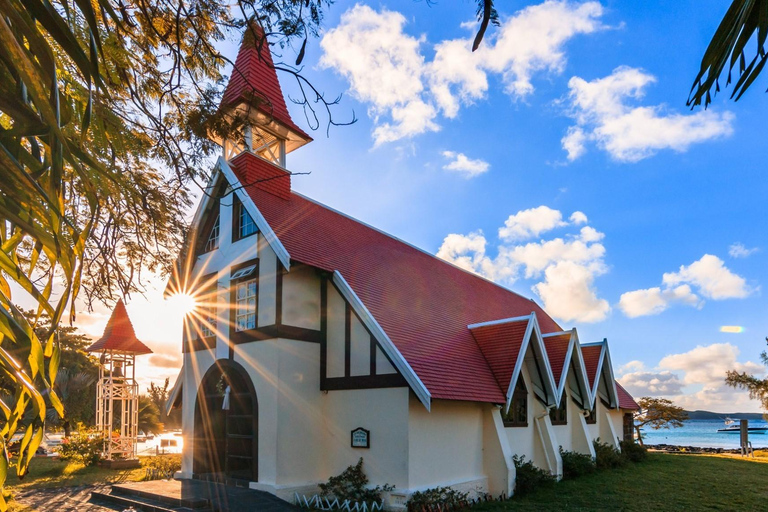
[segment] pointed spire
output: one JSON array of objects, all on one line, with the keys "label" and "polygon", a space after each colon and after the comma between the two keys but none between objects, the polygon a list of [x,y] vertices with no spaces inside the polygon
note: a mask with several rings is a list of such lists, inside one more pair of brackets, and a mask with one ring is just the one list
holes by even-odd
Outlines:
[{"label": "pointed spire", "polygon": [[253,23],[250,28],[246,28],[239,52],[221,102],[220,108],[234,108],[243,103],[257,106],[258,110],[274,122],[293,133],[287,138],[303,142],[295,147],[313,140],[291,120],[277,76],[272,57],[270,46],[261,27],[257,23]]},{"label": "pointed spire", "polygon": [[101,338],[90,346],[87,350],[89,352],[95,352],[105,350],[110,350],[129,353],[133,353],[137,355],[153,353],[150,349],[136,337],[135,331],[133,327],[122,299],[120,299],[114,309]]}]

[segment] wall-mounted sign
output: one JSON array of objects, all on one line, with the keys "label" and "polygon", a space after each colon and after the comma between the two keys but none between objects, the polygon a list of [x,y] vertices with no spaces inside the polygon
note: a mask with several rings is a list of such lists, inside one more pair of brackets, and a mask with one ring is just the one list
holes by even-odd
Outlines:
[{"label": "wall-mounted sign", "polygon": [[351,430],[351,447],[356,448],[370,448],[370,431],[361,427]]}]

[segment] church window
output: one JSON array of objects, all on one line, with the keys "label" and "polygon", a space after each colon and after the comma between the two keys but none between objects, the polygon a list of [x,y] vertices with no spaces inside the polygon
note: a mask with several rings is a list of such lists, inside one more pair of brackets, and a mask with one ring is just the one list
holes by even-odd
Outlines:
[{"label": "church window", "polygon": [[559,405],[557,408],[550,409],[550,417],[552,425],[567,425],[567,396],[565,392],[564,392]]},{"label": "church window", "polygon": [[527,417],[528,401],[528,393],[523,381],[522,375],[517,382],[508,412],[501,414],[505,427],[528,427]]},{"label": "church window", "polygon": [[215,220],[210,232],[208,238],[204,247],[204,252],[208,252],[216,249],[219,247],[220,229],[220,218],[217,214],[216,220]]},{"label": "church window", "polygon": [[253,219],[250,215],[241,201],[235,197],[234,204],[234,226],[233,237],[234,241],[242,239],[256,233],[258,229]]},{"label": "church window", "polygon": [[257,283],[256,279],[251,279],[236,283],[236,309],[235,313],[236,317],[235,327],[237,331],[242,331],[256,328],[256,305]]}]

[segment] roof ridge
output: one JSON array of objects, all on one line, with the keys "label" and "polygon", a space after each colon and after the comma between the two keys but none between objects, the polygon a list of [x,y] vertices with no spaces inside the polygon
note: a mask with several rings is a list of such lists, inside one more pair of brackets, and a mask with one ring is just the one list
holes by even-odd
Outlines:
[{"label": "roof ridge", "polygon": [[341,216],[351,220],[405,245],[425,254],[442,263],[448,265],[469,275],[489,283],[495,286],[532,302],[542,309],[544,308],[531,297],[527,297],[486,277],[461,267],[453,263],[438,257],[428,251],[374,226],[343,212],[298,192],[292,189],[291,193]]}]

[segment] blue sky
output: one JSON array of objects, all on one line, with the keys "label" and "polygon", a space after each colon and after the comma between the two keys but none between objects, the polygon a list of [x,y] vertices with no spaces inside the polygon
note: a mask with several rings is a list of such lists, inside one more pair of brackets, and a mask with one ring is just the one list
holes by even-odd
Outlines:
[{"label": "blue sky", "polygon": [[[664,395],[687,407],[726,411],[759,409],[745,394],[723,387],[724,370],[734,368],[760,373],[759,357],[768,328],[762,285],[766,280],[766,185],[762,150],[768,100],[763,79],[737,104],[720,94],[709,109],[690,112],[684,104],[699,60],[727,5],[716,1],[500,2],[501,27],[490,28],[480,52],[467,53],[474,33],[474,2],[428,2],[394,1],[357,4],[339,1],[328,10],[321,39],[309,41],[304,74],[330,97],[345,94],[332,113],[341,122],[356,113],[355,125],[313,132],[314,142],[288,156],[289,170],[313,174],[293,178],[294,189],[436,254],[483,274],[540,303],[566,327],[577,326],[581,341],[608,338],[621,381],[636,395]],[[128,304],[132,314],[149,314],[156,297]],[[176,340],[163,339],[168,357],[159,367],[174,367]],[[287,76],[281,76],[285,92],[296,98],[297,91]],[[720,333],[724,325],[744,326],[743,334]],[[306,128],[301,108],[292,105],[294,121]],[[225,47],[233,59],[238,45],[235,40]],[[289,63],[295,54],[286,49],[282,54]]]}]

